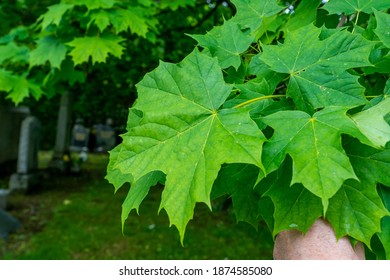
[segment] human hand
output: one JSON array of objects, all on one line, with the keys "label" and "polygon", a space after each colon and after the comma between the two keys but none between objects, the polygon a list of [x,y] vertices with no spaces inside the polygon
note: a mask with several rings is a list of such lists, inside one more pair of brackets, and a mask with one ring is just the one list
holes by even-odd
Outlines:
[{"label": "human hand", "polygon": [[274,252],[274,259],[277,260],[365,260],[364,248],[363,244],[357,243],[355,247],[352,246],[348,238],[344,237],[337,240],[334,231],[330,224],[323,219],[318,219],[304,236],[300,231],[295,230],[291,230],[280,232],[275,239]]}]

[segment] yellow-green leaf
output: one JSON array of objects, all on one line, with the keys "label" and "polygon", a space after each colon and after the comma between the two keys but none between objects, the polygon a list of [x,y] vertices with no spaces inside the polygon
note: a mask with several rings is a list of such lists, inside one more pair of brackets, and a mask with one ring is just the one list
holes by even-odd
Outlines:
[{"label": "yellow-green leaf", "polygon": [[352,118],[359,129],[369,140],[374,146],[379,148],[384,147],[386,143],[390,141],[390,128],[389,124],[385,121],[384,117],[390,113],[390,98],[386,98],[378,104],[374,106],[369,109],[362,111],[352,116]]},{"label": "yellow-green leaf", "polygon": [[74,7],[72,4],[59,3],[48,7],[48,11],[45,14],[41,15],[38,21],[42,21],[40,25],[43,30],[50,25],[53,24],[58,26],[59,25],[61,21],[63,16],[66,12]]},{"label": "yellow-green leaf", "polygon": [[75,65],[80,64],[84,62],[88,62],[90,57],[92,58],[92,63],[105,62],[109,54],[119,58],[122,54],[124,47],[118,44],[124,40],[122,37],[111,35],[103,35],[99,37],[87,37],[77,38],[66,44],[74,48],[70,53],[74,61]]}]

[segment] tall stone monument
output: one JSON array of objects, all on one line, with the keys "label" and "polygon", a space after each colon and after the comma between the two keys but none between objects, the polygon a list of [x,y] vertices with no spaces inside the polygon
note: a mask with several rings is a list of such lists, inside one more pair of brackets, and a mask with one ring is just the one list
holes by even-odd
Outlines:
[{"label": "tall stone monument", "polygon": [[0,106],[0,164],[6,163],[10,161],[16,161],[18,156],[19,141],[20,135],[20,130],[22,121],[30,114],[29,108],[25,107],[10,107]]},{"label": "tall stone monument", "polygon": [[34,186],[39,182],[38,165],[39,140],[40,138],[40,123],[38,119],[33,116],[29,116],[22,122],[19,143],[19,147],[17,163],[17,168],[16,173],[12,174],[10,180],[9,188],[11,192],[20,190],[25,191]]}]

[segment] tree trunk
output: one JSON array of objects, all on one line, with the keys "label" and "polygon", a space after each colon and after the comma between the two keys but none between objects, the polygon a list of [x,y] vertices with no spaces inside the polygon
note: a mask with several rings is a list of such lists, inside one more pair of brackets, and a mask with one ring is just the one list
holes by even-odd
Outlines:
[{"label": "tree trunk", "polygon": [[69,171],[71,161],[69,152],[70,134],[71,117],[72,99],[71,94],[66,90],[61,97],[57,126],[56,139],[52,159],[50,163],[50,168],[61,172],[65,172]]}]

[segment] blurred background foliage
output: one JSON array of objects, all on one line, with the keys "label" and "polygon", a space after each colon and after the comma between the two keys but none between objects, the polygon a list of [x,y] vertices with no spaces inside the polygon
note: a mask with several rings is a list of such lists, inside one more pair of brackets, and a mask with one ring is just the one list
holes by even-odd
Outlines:
[{"label": "blurred background foliage", "polygon": [[[142,0],[105,1],[109,4],[116,2],[112,8],[91,4],[87,1],[73,0],[46,0],[42,1],[24,0],[8,0],[0,2],[0,77],[0,105],[13,106],[14,101],[19,106],[28,106],[33,114],[43,121],[42,133],[43,137],[41,145],[42,149],[51,149],[54,143],[56,125],[61,93],[66,90],[72,93],[73,97],[72,119],[82,118],[87,127],[99,123],[104,123],[107,118],[113,119],[116,130],[120,133],[125,129],[128,110],[136,98],[136,85],[146,73],[155,68],[160,61],[177,62],[193,49],[197,42],[185,34],[204,33],[213,26],[221,24],[224,18],[228,20],[234,13],[234,7],[229,1],[193,0],[172,1],[168,0],[160,1]],[[102,36],[106,33],[124,39],[119,45],[124,48],[121,55],[109,55],[103,63],[93,63],[93,57],[77,65],[71,59],[71,48],[67,44],[76,38],[87,36]],[[96,21],[90,21],[94,14],[118,9],[125,10],[135,6],[142,19],[139,26],[133,26],[118,33],[110,24],[102,33]],[[40,58],[33,61],[30,54],[38,49],[39,39],[53,37],[66,46],[67,54],[61,62],[60,70],[53,64],[49,52],[47,60]],[[77,3],[74,8],[63,13],[50,13],[57,6]],[[7,84],[7,80],[15,79],[27,87],[22,88]],[[8,57],[9,51],[7,47],[17,45],[16,55]],[[144,32],[142,28],[147,28],[147,33]]]}]

